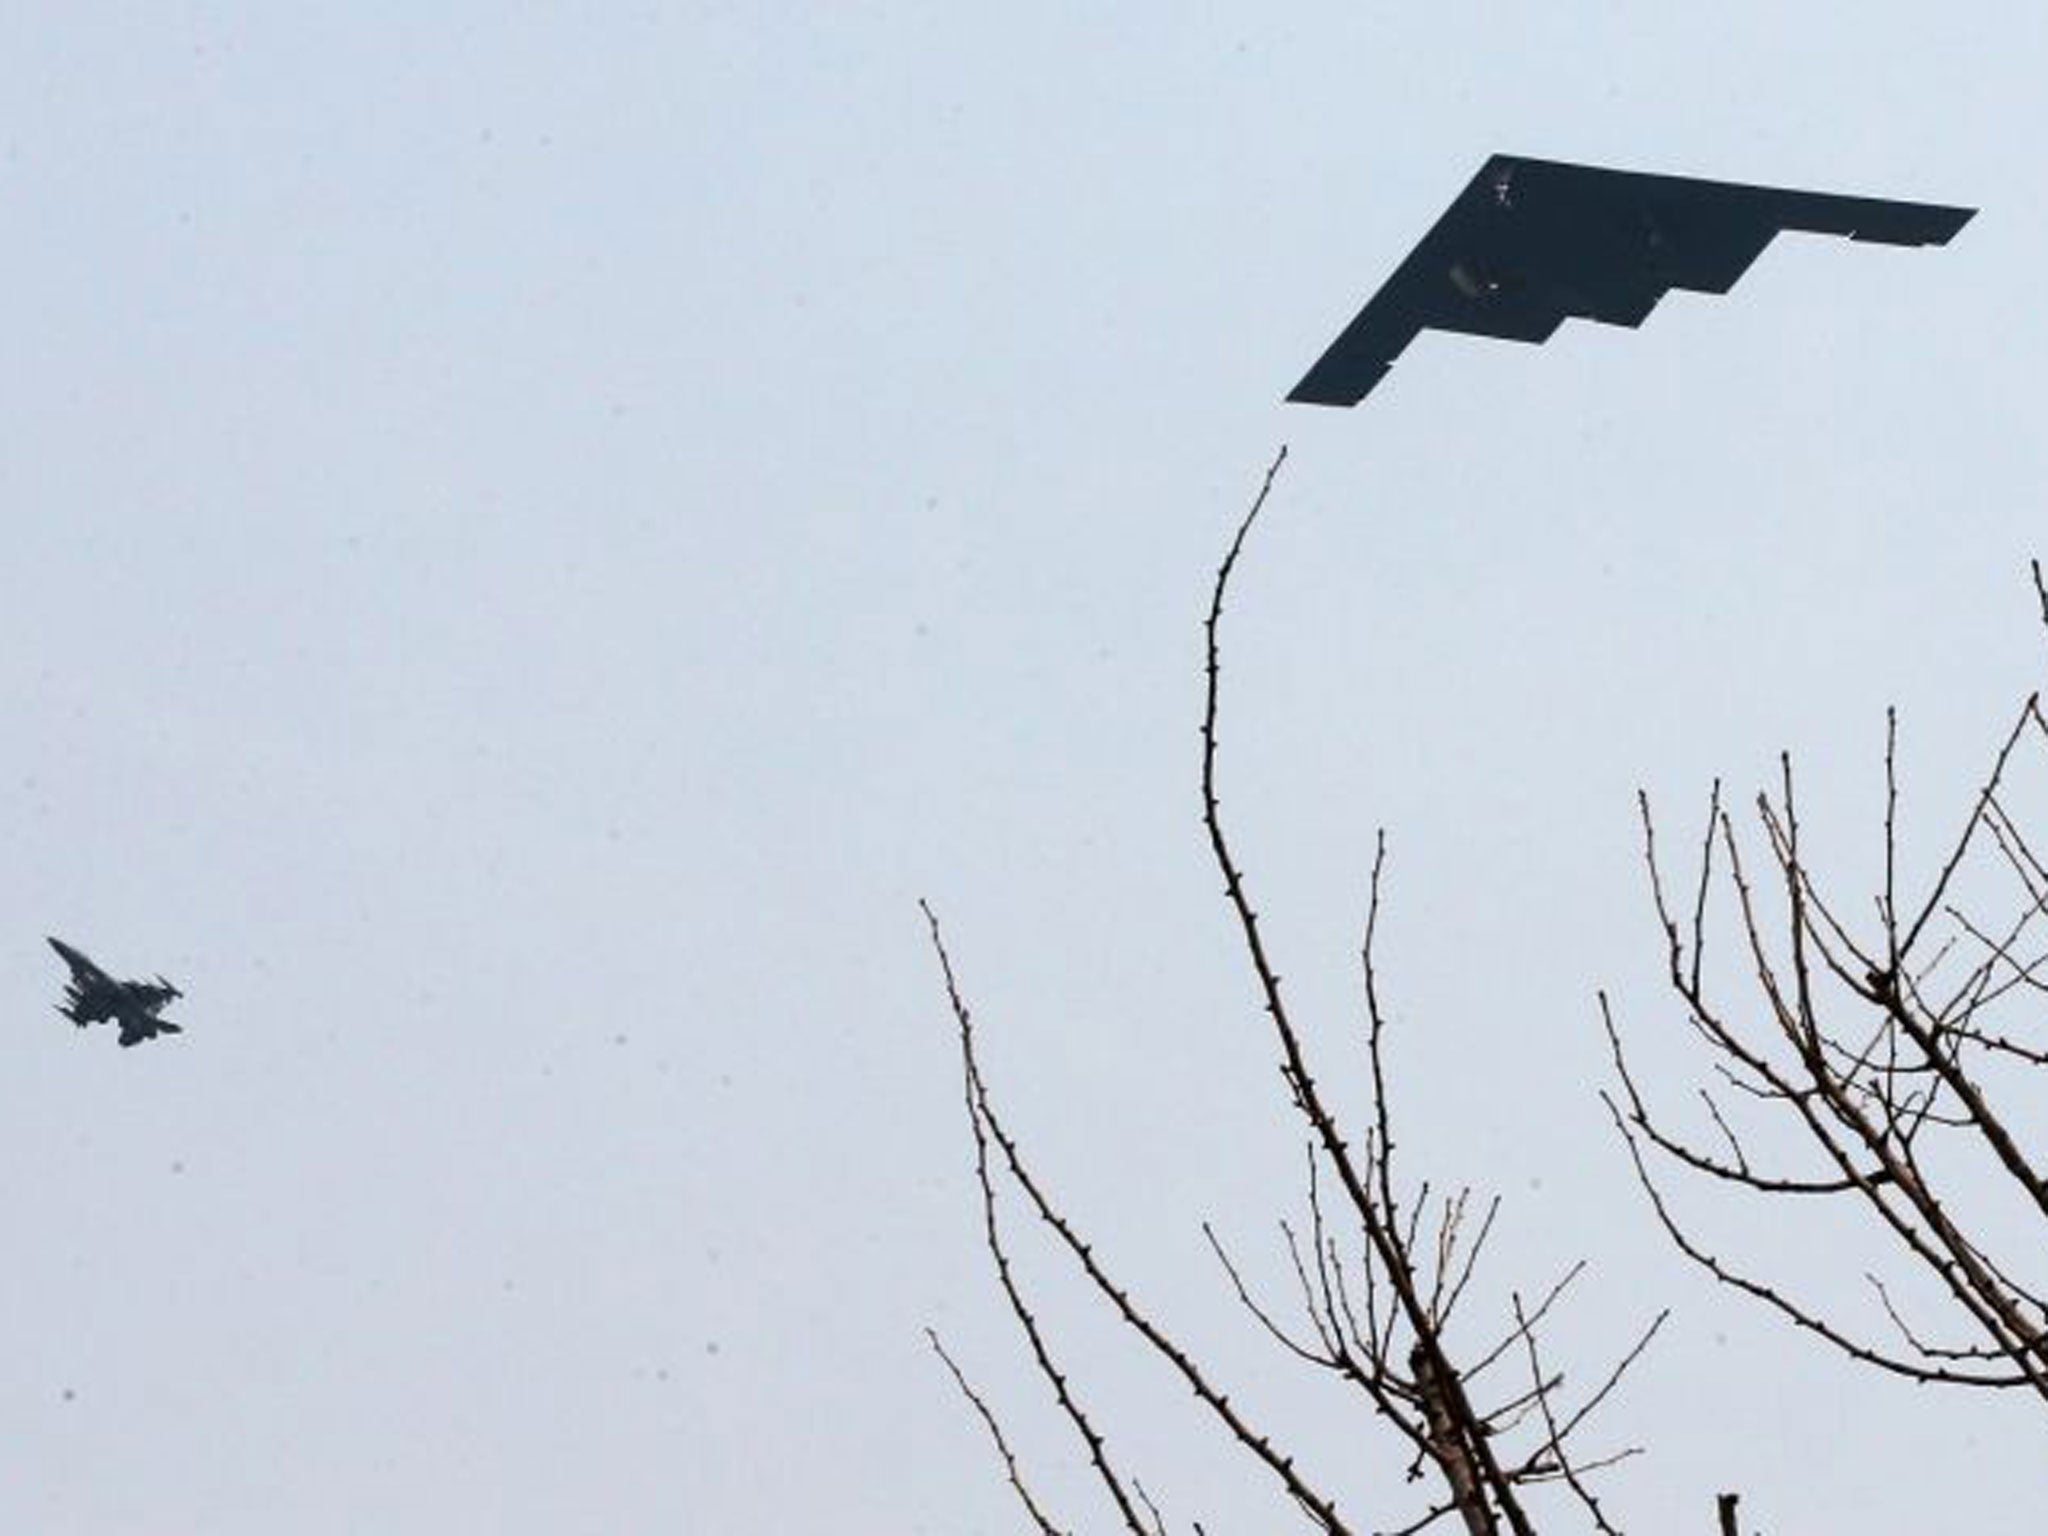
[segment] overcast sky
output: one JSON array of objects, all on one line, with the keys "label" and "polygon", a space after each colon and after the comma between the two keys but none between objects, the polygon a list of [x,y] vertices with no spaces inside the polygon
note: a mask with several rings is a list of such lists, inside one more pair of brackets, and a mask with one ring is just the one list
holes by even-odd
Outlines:
[{"label": "overcast sky", "polygon": [[[1013,1123],[1105,1255],[1373,1523],[1413,1514],[1402,1455],[1354,1402],[1299,1384],[1234,1304],[1199,1235],[1207,1218],[1276,1286],[1301,1147],[1196,816],[1200,618],[1227,535],[1282,441],[1293,455],[1242,566],[1225,636],[1225,810],[1283,970],[1354,1111],[1355,950],[1375,829],[1392,841],[1382,965],[1410,1166],[1504,1195],[1485,1307],[1591,1261],[1551,1347],[1586,1382],[1664,1305],[1675,1316],[1601,1431],[1648,1453],[1611,1476],[1608,1509],[1637,1531],[1707,1530],[1720,1488],[1772,1531],[2039,1528],[2040,1413],[1860,1374],[1688,1272],[1654,1230],[1601,1113],[1596,987],[1611,988],[1654,1080],[1679,1103],[1692,1082],[1636,860],[1635,787],[1692,825],[1717,773],[1744,797],[1796,753],[1815,843],[1869,875],[1887,704],[1901,708],[1912,850],[1937,844],[2047,655],[2025,572],[2043,521],[2041,97],[2048,27],[2037,7],[1643,7],[1494,4],[1046,7],[32,5],[0,11],[0,668],[8,877],[0,883],[0,1526],[48,1533],[1016,1531],[999,1466],[922,1339],[930,1322],[1005,1414],[1065,1522],[1104,1528],[981,1253],[952,1028],[915,900],[937,905]],[[1491,151],[1982,207],[1943,251],[1781,238],[1729,297],[1671,296],[1639,332],[1569,324],[1543,349],[1427,335],[1357,412],[1283,406],[1286,390]],[[1119,1449],[1184,1528],[1279,1529],[1294,1516],[1022,1231],[1020,1261]],[[58,1021],[53,932],[124,974],[170,974],[188,1034],[132,1052]],[[1861,1250],[1780,1210],[1719,1238],[1859,1299]]]}]

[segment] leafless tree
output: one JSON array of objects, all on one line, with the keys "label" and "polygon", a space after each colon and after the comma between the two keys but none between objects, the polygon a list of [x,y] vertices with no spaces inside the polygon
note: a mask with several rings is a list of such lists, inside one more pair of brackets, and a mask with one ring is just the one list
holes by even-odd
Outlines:
[{"label": "leafless tree", "polygon": [[[1861,1363],[1914,1381],[2020,1391],[2048,1403],[2048,1173],[2039,1149],[2038,1115],[2048,1083],[2048,864],[2019,808],[2038,795],[2048,760],[2048,728],[2037,694],[2020,704],[1942,859],[1908,896],[1901,891],[1896,715],[1887,727],[1881,889],[1853,902],[1834,889],[1806,852],[1790,757],[1783,758],[1776,794],[1759,794],[1748,839],[1714,787],[1686,912],[1674,907],[1647,797],[1640,806],[1650,887],[1668,942],[1668,979],[1717,1085],[1700,1091],[1701,1129],[1681,1132],[1665,1108],[1654,1108],[1628,1059],[1609,999],[1600,998],[1618,1081],[1607,1103],[1663,1230],[1693,1263]],[[1894,1257],[1898,1272],[1868,1275],[1868,1319],[1851,1321],[1839,1290],[1822,1303],[1709,1247],[1680,1216],[1662,1174],[1673,1169],[1759,1200],[1846,1203],[1861,1210]],[[2036,563],[2034,583],[2048,625],[2048,588]],[[1908,1304],[1899,1273],[1910,1275],[1918,1302]]]},{"label": "leafless tree", "polygon": [[[1561,1372],[1541,1353],[1538,1328],[1582,1270],[1579,1264],[1526,1302],[1519,1292],[1493,1330],[1469,1346],[1458,1310],[1494,1226],[1497,1201],[1476,1208],[1468,1188],[1444,1196],[1396,1177],[1394,1116],[1383,1048],[1386,1022],[1374,960],[1386,851],[1383,837],[1374,864],[1360,956],[1369,1113],[1362,1129],[1342,1126],[1314,1072],[1221,820],[1217,789],[1221,619],[1230,578],[1287,455],[1277,456],[1217,571],[1206,621],[1206,697],[1201,733],[1201,803],[1208,839],[1277,1050],[1289,1102],[1305,1133],[1304,1216],[1278,1228],[1295,1282],[1291,1316],[1258,1295],[1214,1231],[1204,1228],[1226,1281],[1254,1324],[1306,1371],[1333,1376],[1358,1392],[1362,1407],[1388,1425],[1393,1466],[1405,1458],[1411,1479],[1433,1473],[1437,1496],[1393,1525],[1341,1512],[1326,1477],[1305,1467],[1163,1323],[1161,1309],[1134,1296],[1036,1173],[981,1070],[974,1023],[935,915],[924,909],[957,1029],[986,1248],[1037,1371],[1071,1430],[1120,1527],[1136,1536],[1165,1536],[1167,1521],[1114,1451],[1011,1262],[1016,1235],[1004,1198],[1014,1193],[1116,1317],[1198,1398],[1226,1438],[1258,1466],[1317,1531],[1417,1531],[1454,1519],[1472,1536],[1532,1533],[1529,1496],[1545,1486],[1560,1492],[1591,1530],[1613,1532],[1588,1476],[1635,1450],[1580,1451],[1579,1434],[1656,1331],[1661,1314],[1590,1390],[1566,1403]],[[996,1415],[933,1335],[932,1342],[989,1434],[1027,1517],[1042,1534],[1066,1531],[1029,1480]]]}]

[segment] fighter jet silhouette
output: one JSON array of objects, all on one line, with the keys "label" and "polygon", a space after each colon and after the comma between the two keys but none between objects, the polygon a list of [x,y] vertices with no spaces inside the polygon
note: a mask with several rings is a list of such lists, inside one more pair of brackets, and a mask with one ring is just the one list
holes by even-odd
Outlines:
[{"label": "fighter jet silhouette", "polygon": [[1637,328],[1670,288],[1725,294],[1782,230],[1823,233],[1894,245],[1946,245],[1976,210],[1648,174],[1496,154],[1489,158],[1437,222],[1288,396],[1289,401],[1336,406],[1354,406],[1380,381],[1400,352],[1425,328],[1541,344],[1567,317]]},{"label": "fighter jet silhouette", "polygon": [[119,981],[109,976],[81,952],[53,936],[46,940],[70,968],[71,974],[59,1012],[81,1028],[93,1023],[116,1022],[120,1028],[120,1045],[127,1048],[162,1034],[182,1034],[182,1026],[159,1017],[163,1008],[184,994],[160,975],[152,982]]}]

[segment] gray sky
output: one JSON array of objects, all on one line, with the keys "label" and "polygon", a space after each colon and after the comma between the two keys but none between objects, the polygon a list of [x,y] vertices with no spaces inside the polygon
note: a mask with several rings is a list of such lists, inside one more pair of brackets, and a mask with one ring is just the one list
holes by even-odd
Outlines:
[{"label": "gray sky", "polygon": [[[920,1336],[930,1321],[1005,1411],[1066,1519],[1097,1518],[980,1254],[953,1040],[914,900],[939,906],[1014,1122],[1106,1255],[1372,1518],[1409,1510],[1399,1454],[1353,1406],[1301,1388],[1252,1334],[1199,1238],[1208,1217],[1273,1281],[1299,1148],[1195,815],[1200,612],[1228,531],[1281,440],[1294,456],[1243,567],[1226,633],[1225,808],[1299,1009],[1342,1054],[1373,829],[1394,840],[1384,965],[1408,1157],[1506,1196],[1489,1306],[1582,1255],[1593,1267],[1551,1347],[1591,1377],[1660,1304],[1677,1314],[1606,1423],[1651,1453],[1612,1477],[1609,1505],[1638,1530],[1705,1529],[1724,1486],[1772,1530],[2036,1527],[2039,1414],[1862,1376],[1698,1281],[1656,1237],[1600,1113],[1595,987],[1612,987],[1657,1082],[1687,1091],[1634,847],[1638,783],[1690,825],[1715,774],[1745,794],[1797,752],[1815,839],[1868,874],[1886,704],[1901,707],[1915,849],[1938,842],[2045,655],[2024,572],[2041,520],[2039,91],[2048,27],[2036,8],[1862,7],[1853,21],[1740,0],[1675,16],[1604,4],[1039,9],[1029,17],[904,4],[828,8],[17,6],[0,16],[4,758],[0,1090],[0,1525],[48,1532],[1016,1530],[999,1470]],[[1982,207],[1951,249],[1921,252],[1782,238],[1728,299],[1673,295],[1637,333],[1570,324],[1543,350],[1425,336],[1357,413],[1282,407],[1281,394],[1493,150]],[[1120,1446],[1177,1517],[1245,1531],[1290,1517],[1030,1242],[1024,1260]],[[129,1053],[59,1025],[46,932],[186,986],[184,1039]],[[1853,1244],[1775,1216],[1720,1235],[1853,1292]]]}]

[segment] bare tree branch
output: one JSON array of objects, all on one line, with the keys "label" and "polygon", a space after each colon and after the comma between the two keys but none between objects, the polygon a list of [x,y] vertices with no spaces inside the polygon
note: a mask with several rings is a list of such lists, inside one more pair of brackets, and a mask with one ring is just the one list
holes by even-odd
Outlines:
[{"label": "bare tree branch", "polygon": [[[1735,1124],[1709,1094],[1700,1094],[1721,1149],[1703,1150],[1652,1112],[1626,1056],[1607,997],[1599,999],[1618,1091],[1603,1096],[1655,1216],[1679,1251],[1731,1288],[1749,1295],[1861,1362],[1918,1381],[2027,1390],[2048,1402],[2048,1304],[2020,1271],[2040,1272],[2038,1245],[2003,1259],[1987,1250],[1958,1212],[1983,1193],[1985,1173],[2004,1182],[2039,1219],[2036,1237],[2048,1237],[2048,1180],[2001,1111],[1989,1067],[2048,1068],[2048,1052],[1995,1023],[1996,1009],[2048,995],[2048,959],[2027,936],[2048,912],[2048,877],[2002,798],[2025,744],[2048,745],[2037,694],[2027,698],[1996,750],[1955,840],[1907,921],[1899,913],[1897,714],[1886,713],[1882,888],[1870,903],[1879,924],[1875,937],[1855,938],[1837,913],[1854,907],[1829,898],[1803,847],[1790,758],[1782,758],[1778,797],[1758,796],[1757,820],[1784,899],[1782,922],[1767,914],[1715,785],[1688,950],[1668,907],[1648,799],[1640,799],[1651,899],[1666,933],[1668,982],[1713,1071],[1824,1159],[1826,1173],[1781,1173],[1758,1164],[1749,1127]],[[1964,1345],[1936,1345],[1900,1315],[1882,1279],[1871,1280],[1904,1350],[1878,1349],[1773,1283],[1744,1274],[1702,1245],[1681,1224],[1647,1166],[1645,1147],[1692,1174],[1756,1197],[1846,1198],[1863,1206],[1908,1264],[1933,1278],[1976,1337]],[[1751,1022],[1710,995],[1705,936],[1710,884],[1719,884],[1735,912],[1752,987]],[[1990,875],[2002,869],[2019,883],[2020,903],[1989,922],[1971,911]],[[1932,958],[1915,957],[1932,940]]]},{"label": "bare tree branch", "polygon": [[[1437,1193],[1425,1179],[1405,1192],[1392,1167],[1395,1143],[1385,1010],[1376,957],[1386,864],[1385,835],[1376,840],[1360,959],[1370,1102],[1363,1141],[1347,1136],[1314,1072],[1224,829],[1217,789],[1221,619],[1233,572],[1287,455],[1275,458],[1217,570],[1204,628],[1206,689],[1200,737],[1202,821],[1274,1042],[1289,1105],[1307,1127],[1306,1228],[1284,1219],[1279,1225],[1300,1319],[1265,1300],[1211,1223],[1202,1230],[1239,1304],[1286,1359],[1334,1376],[1357,1390],[1411,1456],[1410,1478],[1434,1472],[1443,1494],[1403,1530],[1413,1532],[1455,1518],[1469,1536],[1534,1536],[1524,1491],[1556,1485],[1571,1493],[1601,1533],[1612,1530],[1586,1478],[1635,1451],[1580,1457],[1568,1442],[1656,1333],[1661,1315],[1587,1399],[1568,1412],[1556,1400],[1564,1379],[1539,1365],[1537,1329],[1584,1267],[1577,1262],[1530,1308],[1516,1295],[1507,1335],[1462,1366],[1449,1336],[1495,1230],[1501,1204],[1461,1187]],[[998,1209],[997,1184],[1019,1193],[1057,1246],[1124,1326],[1170,1367],[1236,1445],[1275,1479],[1289,1503],[1328,1536],[1349,1536],[1336,1499],[1217,1385],[1211,1371],[1118,1281],[1033,1170],[983,1075],[974,1028],[935,917],[924,910],[958,1033],[987,1250],[1035,1362],[1127,1532],[1159,1536],[1167,1524],[1149,1492],[1120,1469],[1056,1357],[1015,1275]],[[1481,1405],[1471,1383],[1499,1359],[1517,1348],[1532,1362],[1532,1384]],[[1011,1481],[1042,1534],[1050,1529],[987,1405],[955,1375],[993,1436]]]}]

